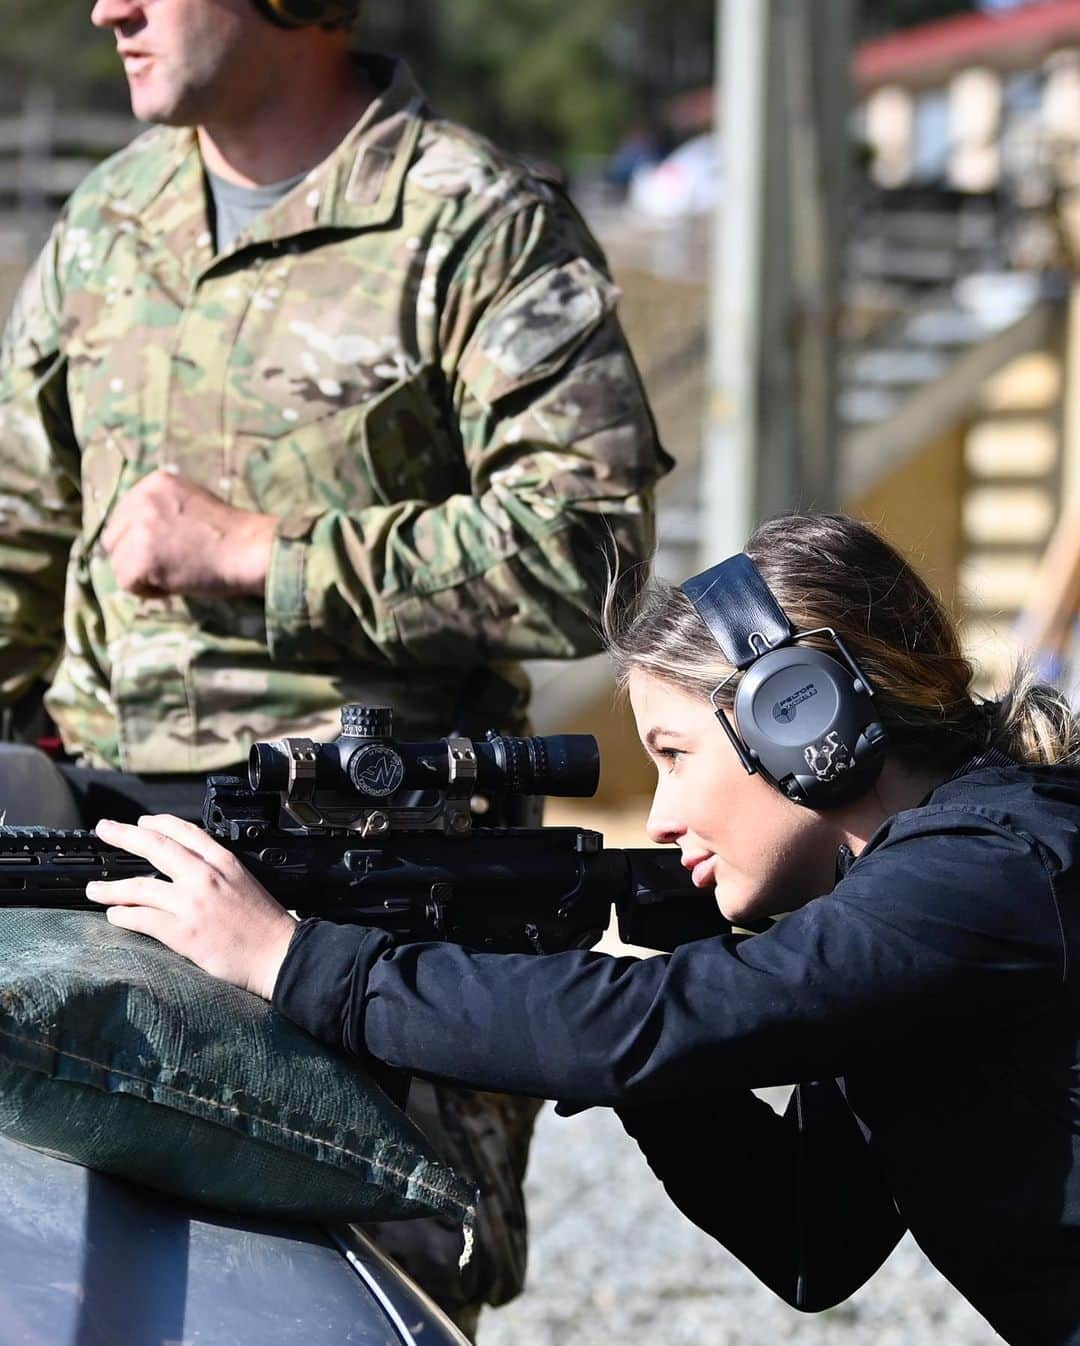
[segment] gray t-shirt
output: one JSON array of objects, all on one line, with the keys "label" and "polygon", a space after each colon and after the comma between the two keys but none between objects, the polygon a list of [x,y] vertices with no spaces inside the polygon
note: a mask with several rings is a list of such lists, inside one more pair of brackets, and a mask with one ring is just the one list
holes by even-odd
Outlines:
[{"label": "gray t-shirt", "polygon": [[213,228],[216,251],[220,253],[228,249],[232,243],[251,223],[258,216],[281,199],[305,178],[306,170],[285,180],[253,187],[238,186],[205,169],[213,207]]}]

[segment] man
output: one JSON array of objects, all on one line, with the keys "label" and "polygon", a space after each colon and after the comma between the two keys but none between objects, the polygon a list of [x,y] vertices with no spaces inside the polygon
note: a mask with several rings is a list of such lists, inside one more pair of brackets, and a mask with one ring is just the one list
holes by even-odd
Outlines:
[{"label": "man", "polygon": [[[597,247],[560,191],[471,133],[436,118],[401,62],[349,54],[353,0],[96,0],[91,20],[115,33],[136,116],[156,126],[92,174],[71,200],[17,302],[0,356],[0,693],[16,707],[48,679],[47,705],[75,767],[66,769],[90,819],[129,797],[134,813],[200,797],[204,773],[241,764],[251,741],[286,734],[333,738],[342,702],[391,705],[402,737],[520,729],[528,693],[517,660],[591,653],[606,557],[634,562],[652,545],[651,485],[667,467],[614,314],[615,294]],[[486,1249],[465,1285],[447,1281],[457,1256],[443,1243],[427,1267],[395,1243],[402,1260],[469,1327],[482,1297],[501,1303],[521,1286],[524,1240],[519,1191],[533,1104],[419,1089],[413,1106],[474,1160],[486,1186]]]}]

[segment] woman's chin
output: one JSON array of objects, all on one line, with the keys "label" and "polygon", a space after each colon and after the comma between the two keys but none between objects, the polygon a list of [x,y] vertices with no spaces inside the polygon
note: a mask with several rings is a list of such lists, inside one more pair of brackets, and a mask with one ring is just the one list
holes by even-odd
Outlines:
[{"label": "woman's chin", "polygon": [[767,903],[757,895],[723,894],[717,892],[717,904],[723,917],[733,925],[739,926],[748,921],[760,920],[769,913],[765,910]]}]

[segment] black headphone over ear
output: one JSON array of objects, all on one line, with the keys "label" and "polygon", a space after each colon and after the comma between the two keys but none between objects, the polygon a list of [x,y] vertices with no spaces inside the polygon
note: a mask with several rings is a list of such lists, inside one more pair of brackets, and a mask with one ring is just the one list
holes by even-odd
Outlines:
[{"label": "black headphone over ear", "polygon": [[[716,715],[748,773],[759,772],[791,800],[813,809],[825,809],[856,799],[870,788],[883,766],[887,735],[876,714],[873,687],[831,627],[796,633],[751,558],[741,553],[687,580],[681,587],[735,671],[711,693]],[[715,700],[737,671],[743,674],[735,691],[733,725]],[[795,642],[820,633],[830,636],[841,658]]]},{"label": "black headphone over ear", "polygon": [[289,28],[298,28],[310,26],[349,26],[355,20],[361,6],[361,0],[254,0],[255,5],[263,15],[277,26]]}]

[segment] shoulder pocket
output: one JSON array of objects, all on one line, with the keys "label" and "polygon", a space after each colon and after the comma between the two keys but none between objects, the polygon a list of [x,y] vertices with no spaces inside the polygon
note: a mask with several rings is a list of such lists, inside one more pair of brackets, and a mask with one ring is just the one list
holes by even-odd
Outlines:
[{"label": "shoulder pocket", "polygon": [[458,366],[460,377],[481,403],[491,406],[507,395],[556,373],[586,338],[614,308],[620,292],[611,280],[584,258],[578,258],[531,277],[482,318]]}]

